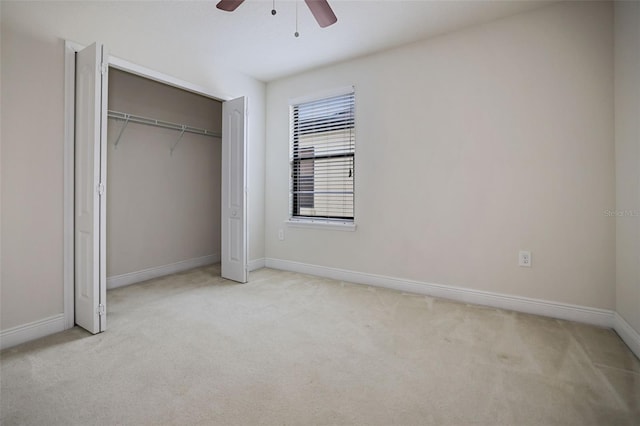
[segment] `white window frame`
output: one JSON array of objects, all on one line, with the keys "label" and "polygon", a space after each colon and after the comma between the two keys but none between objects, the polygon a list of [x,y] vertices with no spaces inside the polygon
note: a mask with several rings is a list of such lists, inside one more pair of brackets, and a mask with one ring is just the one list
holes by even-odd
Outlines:
[{"label": "white window frame", "polygon": [[[289,218],[285,223],[288,227],[299,228],[324,229],[343,231],[356,231],[355,199],[355,186],[354,189],[354,219],[346,219],[302,217],[297,217],[293,216],[292,195],[292,175],[290,169],[289,178],[289,197],[288,212]],[[355,93],[355,86],[348,86],[306,96],[294,98],[289,100],[289,107],[326,98]],[[293,135],[290,135],[289,144],[290,153],[293,148]],[[354,163],[355,161],[355,151],[357,151],[357,138],[355,139],[356,148],[354,151]],[[292,167],[292,162],[290,158],[290,167]],[[354,123],[354,128],[358,125]]]}]

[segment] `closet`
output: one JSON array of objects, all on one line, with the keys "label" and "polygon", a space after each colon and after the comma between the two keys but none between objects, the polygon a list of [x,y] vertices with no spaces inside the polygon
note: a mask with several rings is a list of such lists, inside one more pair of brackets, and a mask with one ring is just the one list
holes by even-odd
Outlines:
[{"label": "closet", "polygon": [[108,289],[125,285],[197,266],[219,262],[221,253],[221,162],[222,102],[110,67],[108,76],[107,173],[106,273]]}]

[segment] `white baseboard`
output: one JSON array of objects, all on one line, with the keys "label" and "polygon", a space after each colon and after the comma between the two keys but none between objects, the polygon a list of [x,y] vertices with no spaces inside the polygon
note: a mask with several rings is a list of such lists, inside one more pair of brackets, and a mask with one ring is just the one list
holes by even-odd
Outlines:
[{"label": "white baseboard", "polygon": [[307,264],[278,259],[266,258],[265,263],[266,267],[302,273],[361,284],[369,285],[453,300],[466,303],[488,306],[549,317],[580,322],[610,328],[614,326],[614,311],[529,298],[482,291],[445,285],[421,282],[371,274]]},{"label": "white baseboard", "polygon": [[633,352],[634,352],[637,357],[640,358],[640,333],[633,328],[625,319],[616,312],[614,314],[614,318],[613,327],[616,332]]},{"label": "white baseboard", "polygon": [[55,333],[65,330],[65,319],[63,313],[26,324],[11,328],[0,332],[0,350],[8,348]]},{"label": "white baseboard", "polygon": [[259,258],[261,259],[256,259],[248,262],[248,268],[249,272],[251,272],[265,267],[265,258]]},{"label": "white baseboard", "polygon": [[155,278],[207,265],[220,262],[220,254],[215,254],[186,260],[170,264],[119,275],[107,278],[107,289],[109,290],[120,287],[125,286]]}]

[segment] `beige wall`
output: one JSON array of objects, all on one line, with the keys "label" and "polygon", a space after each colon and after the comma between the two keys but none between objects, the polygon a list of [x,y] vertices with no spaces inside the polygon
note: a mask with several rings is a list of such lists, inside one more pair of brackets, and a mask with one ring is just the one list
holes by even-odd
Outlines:
[{"label": "beige wall", "polygon": [[[220,241],[221,139],[185,133],[171,155],[170,148],[178,139],[180,132],[132,123],[127,126],[116,148],[115,143],[124,122],[110,119],[108,124],[107,273],[108,277],[210,255],[220,255]],[[113,69],[109,73],[109,109],[220,132],[222,119],[221,102]]]},{"label": "beige wall", "polygon": [[[1,32],[2,78],[1,101],[2,105],[1,128],[1,188],[2,206],[1,223],[2,255],[0,269],[1,280],[0,327],[5,329],[61,313],[63,304],[63,265],[62,252],[63,230],[63,178],[62,174],[63,154],[63,57],[62,42],[47,43],[35,37],[14,31],[3,22]],[[3,9],[2,20],[7,17]]]},{"label": "beige wall", "polygon": [[[115,56],[198,85],[226,97],[247,96],[249,117],[248,148],[249,259],[264,258],[264,106],[265,84],[215,62],[215,52],[208,58],[194,57],[187,48],[177,52],[167,52],[160,48],[161,43],[151,46],[144,41],[146,35],[124,30],[121,22],[112,20],[107,16],[120,15],[104,13],[110,8],[117,7],[117,2],[21,2],[1,1],[2,93],[1,144],[1,243],[2,247],[1,272],[0,330],[5,330],[61,314],[63,310],[63,243],[64,39],[87,45],[95,41],[102,41]],[[137,5],[139,9],[158,5],[149,3]]]},{"label": "beige wall", "polygon": [[640,2],[616,2],[615,11],[615,141],[616,163],[616,213],[621,215],[612,218],[616,223],[616,311],[640,334],[640,144]]},{"label": "beige wall", "polygon": [[[166,53],[160,48],[149,48],[134,31],[126,31],[100,14],[109,4],[65,2],[2,2],[0,173],[1,197],[0,330],[4,330],[59,314],[63,308],[62,258],[63,116],[63,39],[69,39],[85,44],[102,40],[119,57],[230,96],[249,96],[249,221],[251,261],[265,256],[378,274],[617,310],[638,330],[638,271],[628,266],[638,257],[638,240],[626,239],[625,222],[605,216],[605,209],[628,208],[619,194],[627,194],[631,207],[637,200],[638,163],[628,162],[619,149],[639,150],[624,133],[634,131],[633,121],[616,118],[617,173],[614,169],[613,130],[613,4],[570,1],[383,53],[273,82],[268,85],[267,206],[265,202],[265,85],[204,58],[192,58],[187,51]],[[293,98],[355,83],[357,100],[356,233],[287,228],[282,223],[288,216],[288,99]],[[617,49],[630,50],[637,16],[628,18],[626,10],[617,12]],[[517,268],[517,250],[533,250],[533,269]],[[637,79],[620,80],[620,55],[617,59],[617,93],[632,93],[625,87],[638,87]],[[616,110],[637,118],[637,107],[625,108],[619,95]],[[286,241],[277,241],[277,230],[286,230]],[[408,181],[412,191],[400,190]]]},{"label": "beige wall", "polygon": [[[615,223],[602,212],[615,206],[613,131],[613,8],[611,3],[571,2],[558,4],[393,50],[268,83],[267,89],[266,257],[401,278],[609,309],[615,305]],[[356,232],[288,228],[283,223],[288,217],[288,99],[354,84],[356,89]],[[531,249],[533,268],[518,268],[518,250]],[[278,229],[285,228],[286,239],[280,242],[277,237]]]}]

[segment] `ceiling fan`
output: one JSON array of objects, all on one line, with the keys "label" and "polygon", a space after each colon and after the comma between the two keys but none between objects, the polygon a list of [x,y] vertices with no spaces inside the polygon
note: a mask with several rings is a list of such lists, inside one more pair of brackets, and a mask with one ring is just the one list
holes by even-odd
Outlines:
[{"label": "ceiling fan", "polygon": [[[326,0],[305,0],[305,2],[321,28],[327,27],[337,22],[337,18],[332,9]],[[221,10],[229,12],[233,11],[245,1],[243,0],[220,0],[216,7]]]}]

